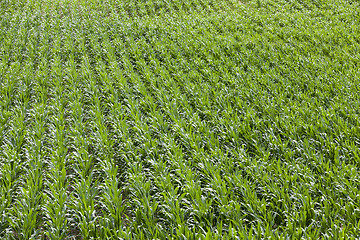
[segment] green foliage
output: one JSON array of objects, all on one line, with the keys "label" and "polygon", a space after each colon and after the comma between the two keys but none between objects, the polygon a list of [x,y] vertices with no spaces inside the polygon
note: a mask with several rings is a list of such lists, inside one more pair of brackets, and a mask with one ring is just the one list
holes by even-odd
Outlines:
[{"label": "green foliage", "polygon": [[360,56],[360,2],[352,0],[222,0],[118,0],[114,1],[98,0],[26,0],[21,1],[4,0],[0,4],[0,239],[303,239],[355,239],[360,237]]}]

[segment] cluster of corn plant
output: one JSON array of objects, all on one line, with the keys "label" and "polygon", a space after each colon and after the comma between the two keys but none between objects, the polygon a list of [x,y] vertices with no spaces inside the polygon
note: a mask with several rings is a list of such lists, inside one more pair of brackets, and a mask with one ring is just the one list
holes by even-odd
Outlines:
[{"label": "cluster of corn plant", "polygon": [[360,238],[360,101],[359,40],[360,35],[359,2],[354,0],[243,0],[141,0],[92,0],[34,0],[22,1],[4,0],[0,5],[0,238],[11,239],[243,239],[261,238],[352,239]]}]

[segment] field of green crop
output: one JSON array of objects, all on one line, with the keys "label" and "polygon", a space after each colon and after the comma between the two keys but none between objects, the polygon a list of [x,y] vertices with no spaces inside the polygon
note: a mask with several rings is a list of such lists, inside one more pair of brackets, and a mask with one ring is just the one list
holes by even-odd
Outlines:
[{"label": "field of green crop", "polygon": [[296,239],[359,239],[360,233],[360,0],[45,0],[0,0],[0,239]]}]

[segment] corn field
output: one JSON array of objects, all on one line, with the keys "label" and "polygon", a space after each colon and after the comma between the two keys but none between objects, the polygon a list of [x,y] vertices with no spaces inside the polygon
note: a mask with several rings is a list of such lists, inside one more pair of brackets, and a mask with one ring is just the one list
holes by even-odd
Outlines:
[{"label": "corn field", "polygon": [[360,2],[355,0],[83,0],[0,0],[0,239],[228,239],[360,239]]}]

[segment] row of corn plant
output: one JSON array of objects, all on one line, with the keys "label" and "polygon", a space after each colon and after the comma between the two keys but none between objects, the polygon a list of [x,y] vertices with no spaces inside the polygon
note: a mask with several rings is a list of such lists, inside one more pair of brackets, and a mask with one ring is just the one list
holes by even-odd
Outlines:
[{"label": "row of corn plant", "polygon": [[[47,179],[46,202],[44,207],[46,214],[46,236],[51,239],[64,239],[67,234],[69,209],[69,178],[67,168],[69,157],[68,153],[69,145],[68,147],[67,114],[66,110],[67,100],[66,98],[67,88],[64,83],[64,72],[61,66],[62,64],[60,57],[55,57],[50,67],[51,71],[50,79],[52,79],[48,90],[51,100],[48,104],[50,105],[49,112],[51,112],[50,120],[51,124],[48,130],[50,134],[51,149],[51,153],[48,164]],[[59,46],[59,42],[54,44],[54,52],[60,52]]]}]

